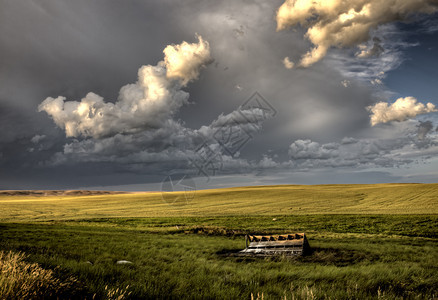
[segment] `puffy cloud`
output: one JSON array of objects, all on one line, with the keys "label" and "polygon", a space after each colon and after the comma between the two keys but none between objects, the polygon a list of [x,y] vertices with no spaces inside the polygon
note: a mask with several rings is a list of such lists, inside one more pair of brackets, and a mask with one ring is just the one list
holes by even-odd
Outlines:
[{"label": "puffy cloud", "polygon": [[332,143],[322,144],[309,140],[297,140],[292,143],[289,148],[289,153],[292,163],[296,168],[305,169],[309,168],[344,167],[357,167],[361,166],[368,167],[391,167],[412,162],[410,159],[397,159],[390,151],[401,148],[406,144],[399,140],[386,141],[380,140],[359,140],[354,143]]},{"label": "puffy cloud", "polygon": [[113,136],[120,133],[135,133],[146,129],[159,128],[188,100],[188,93],[180,89],[188,82],[197,78],[199,74],[199,70],[211,61],[208,43],[198,36],[198,43],[191,44],[184,42],[179,45],[168,46],[164,51],[165,55],[165,61],[160,61],[156,66],[146,65],[141,67],[138,71],[138,79],[136,83],[125,85],[120,89],[118,99],[115,103],[107,102],[100,96],[90,91],[81,101],[66,101],[65,97],[60,96],[56,98],[48,97],[38,106],[38,111],[44,111],[51,116],[57,126],[64,129],[67,137],[88,137],[99,138]]},{"label": "puffy cloud", "polygon": [[418,102],[416,98],[412,97],[406,97],[404,98],[399,98],[392,104],[385,102],[380,102],[366,108],[371,112],[370,118],[370,122],[372,126],[374,126],[380,123],[385,123],[393,121],[405,121],[418,115],[438,111],[433,103],[428,103],[425,105],[422,103]]},{"label": "puffy cloud", "polygon": [[346,144],[342,143],[333,143],[321,144],[317,142],[309,140],[296,140],[289,146],[289,155],[294,166],[301,169],[313,168],[336,167],[353,167],[370,163],[375,163],[374,160],[379,158],[380,150],[377,144],[369,141],[362,141],[350,142]]},{"label": "puffy cloud", "polygon": [[339,156],[338,150],[339,146],[334,144],[330,144],[320,145],[319,143],[309,140],[297,140],[291,144],[289,148],[289,154],[292,159],[327,159],[333,157]]},{"label": "puffy cloud", "polygon": [[[137,82],[120,88],[118,100],[113,103],[106,102],[98,95],[90,93],[80,101],[67,101],[64,97],[48,98],[40,104],[39,109],[48,113],[59,127],[65,129],[67,137],[77,137],[64,145],[63,150],[55,154],[47,164],[52,165],[64,165],[72,162],[117,163],[118,168],[125,170],[138,169],[153,165],[160,165],[159,169],[165,172],[176,168],[187,169],[190,161],[199,160],[199,149],[210,148],[216,152],[223,163],[231,166],[230,171],[249,166],[248,161],[237,158],[241,146],[236,144],[236,138],[243,138],[242,147],[260,130],[263,122],[276,112],[256,105],[252,102],[228,114],[221,114],[212,123],[197,130],[188,128],[172,117],[188,99],[189,94],[181,90],[187,83],[198,78],[200,71],[207,63],[211,62],[209,44],[200,37],[198,43],[191,44],[184,42],[179,45],[167,46],[164,51],[164,59],[155,66],[146,65],[139,69]],[[270,161],[264,160],[262,165],[266,166]],[[92,137],[83,139],[79,137]]]},{"label": "puffy cloud", "polygon": [[193,145],[197,142],[196,137],[194,132],[185,128],[180,124],[174,121],[168,121],[164,126],[158,129],[144,131],[132,134],[117,134],[113,136],[99,139],[87,139],[79,140],[75,139],[71,142],[64,145],[63,151],[56,153],[49,163],[54,165],[67,163],[71,161],[78,162],[114,162],[127,165],[128,169],[130,164],[161,163],[180,161],[184,162],[193,155]]},{"label": "puffy cloud", "polygon": [[252,108],[238,109],[228,114],[220,114],[210,125],[206,126],[202,126],[199,130],[206,138],[212,135],[216,131],[220,129],[224,131],[231,131],[239,129],[249,134],[253,134],[261,130],[264,121],[273,117],[274,113],[273,111],[268,111],[258,107],[254,107]]},{"label": "puffy cloud", "polygon": [[264,121],[273,116],[273,112],[266,112],[258,107],[244,109],[240,108],[228,114],[220,114],[209,126],[202,126],[199,130],[187,128],[179,122],[172,119],[167,120],[160,128],[127,134],[118,134],[97,139],[91,138],[80,140],[76,139],[64,145],[63,151],[55,154],[47,163],[51,165],[64,165],[70,162],[117,163],[120,169],[132,171],[144,170],[145,166],[149,169],[159,165],[156,174],[169,172],[178,169],[196,173],[199,166],[204,164],[203,155],[212,156],[207,158],[221,166],[220,171],[235,173],[261,168],[274,167],[274,161],[265,158],[258,164],[252,164],[245,159],[238,158],[240,151],[261,129]]},{"label": "puffy cloud", "polygon": [[[331,47],[336,47],[340,48],[358,46],[370,40],[370,32],[380,25],[402,20],[415,13],[424,13],[429,14],[437,11],[437,2],[433,0],[390,0],[386,1],[376,0],[333,0],[329,1],[321,0],[310,1],[306,0],[286,0],[277,11],[277,30],[283,30],[298,24],[307,29],[306,36],[315,46],[303,56],[299,64],[302,67],[307,67],[322,59]],[[379,40],[375,40],[371,48],[361,47],[358,56],[367,57],[381,53],[382,49]]]},{"label": "puffy cloud", "polygon": [[267,155],[263,155],[262,159],[258,162],[258,166],[261,168],[274,168],[278,167],[279,164],[272,159],[272,158]]},{"label": "puffy cloud", "polygon": [[284,66],[288,69],[292,69],[294,67],[294,63],[291,61],[290,61],[289,57],[285,57],[283,60],[283,62]]},{"label": "puffy cloud", "polygon": [[197,36],[198,40],[198,43],[191,43],[184,42],[178,45],[168,45],[163,51],[165,55],[164,60],[167,71],[167,78],[176,78],[182,81],[183,85],[185,85],[189,82],[198,79],[200,68],[212,62],[210,54],[209,42],[203,40],[201,36]]},{"label": "puffy cloud", "polygon": [[290,164],[294,169],[299,170],[334,168],[362,168],[360,169],[380,167],[386,168],[397,167],[404,165],[409,165],[435,156],[438,152],[438,133],[433,131],[434,127],[431,121],[421,121],[409,120],[411,121],[400,123],[395,123],[378,130],[373,130],[375,134],[370,134],[365,138],[359,138],[345,137],[339,142],[320,143],[310,140],[296,140],[290,144],[288,151],[290,159]]}]

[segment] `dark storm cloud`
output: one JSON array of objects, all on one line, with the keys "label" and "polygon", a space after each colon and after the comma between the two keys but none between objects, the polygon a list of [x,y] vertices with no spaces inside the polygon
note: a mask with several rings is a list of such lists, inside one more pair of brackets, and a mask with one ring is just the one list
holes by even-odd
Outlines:
[{"label": "dark storm cloud", "polygon": [[[162,180],[162,176],[171,170],[188,168],[187,159],[193,157],[195,147],[210,137],[209,146],[220,147],[211,136],[220,128],[230,129],[225,120],[234,116],[238,107],[256,91],[260,92],[279,113],[260,123],[242,125],[253,137],[234,157],[221,152],[225,174],[259,173],[283,170],[295,170],[287,150],[293,141],[310,139],[325,147],[336,142],[338,150],[349,145],[362,145],[364,139],[397,139],[402,133],[389,126],[375,130],[369,128],[369,115],[365,108],[376,102],[375,87],[364,84],[399,66],[398,52],[379,52],[379,45],[386,49],[391,42],[379,35],[369,50],[378,56],[363,58],[363,64],[355,69],[351,56],[338,53],[336,59],[332,57],[305,70],[286,69],[282,63],[285,56],[296,62],[311,45],[303,38],[304,30],[276,32],[275,12],[283,1],[155,1],[43,1],[24,2],[5,0],[0,11],[0,105],[2,130],[0,134],[0,188],[35,187],[67,187],[128,184]],[[163,50],[168,45],[194,41],[195,32],[208,41],[215,63],[202,70],[198,79],[181,88],[186,98],[156,123],[138,122],[128,117],[105,122],[102,133],[72,117],[58,119],[59,129],[44,112],[36,112],[43,99],[65,97],[64,103],[80,103],[91,92],[104,98],[104,105],[117,105],[120,88],[137,80],[137,70],[143,65],[156,66],[163,57]],[[65,135],[66,121],[75,123],[71,138]],[[427,144],[433,136],[429,131],[422,142]],[[412,160],[421,155],[421,151],[406,160]],[[343,80],[348,80],[347,88],[342,85]],[[346,136],[354,137],[348,141],[342,139]],[[423,147],[432,153],[433,147]],[[396,144],[395,151],[402,151]]]},{"label": "dark storm cloud", "polygon": [[[287,149],[291,140],[305,136],[313,139],[324,140],[356,134],[357,130],[368,126],[368,116],[363,108],[373,103],[372,91],[361,83],[353,82],[351,89],[343,89],[340,83],[345,77],[333,66],[316,65],[310,70],[286,70],[283,65],[283,57],[288,56],[294,59],[308,46],[302,39],[300,29],[295,32],[282,32],[274,34],[276,25],[274,21],[276,7],[273,3],[255,2],[244,4],[231,0],[226,6],[218,2],[208,5],[190,22],[186,22],[185,26],[193,30],[201,29],[202,35],[212,44],[212,54],[218,64],[218,68],[210,68],[205,71],[204,79],[195,84],[198,89],[192,94],[192,99],[196,99],[196,106],[182,107],[182,118],[187,121],[188,125],[195,128],[209,122],[220,112],[228,113],[250,96],[253,91],[258,91],[280,112],[275,118],[264,124],[263,135],[255,138],[250,147],[244,149],[245,154],[255,158],[269,149]],[[232,30],[243,27],[244,35],[236,37]]]},{"label": "dark storm cloud", "polygon": [[174,120],[168,120],[162,127],[131,134],[117,134],[111,137],[105,137],[97,139],[89,139],[75,140],[64,145],[63,150],[57,153],[46,163],[51,166],[65,165],[71,162],[110,162],[119,164],[121,169],[132,171],[149,168],[151,164],[161,164],[163,169],[154,171],[161,174],[177,169],[189,168],[190,162],[197,159],[199,147],[210,147],[218,155],[225,165],[225,169],[237,172],[243,167],[249,168],[250,164],[245,160],[235,159],[226,150],[231,148],[236,139],[228,138],[230,133],[244,132],[251,138],[261,130],[263,123],[269,116],[264,115],[258,108],[235,111],[226,115],[221,115],[208,126],[203,126],[198,130],[193,130],[185,127],[180,123]]},{"label": "dark storm cloud", "polygon": [[[43,177],[60,180],[53,169],[34,168],[61,150],[66,141],[61,131],[54,128],[52,121],[42,114],[37,114],[37,107],[45,97],[62,95],[74,99],[81,99],[89,90],[111,99],[122,85],[135,79],[135,70],[145,62],[157,62],[162,56],[163,45],[170,44],[180,32],[172,26],[161,26],[158,33],[156,24],[160,24],[167,15],[167,5],[146,4],[141,1],[132,1],[128,4],[112,1],[73,1],[34,1],[28,2],[2,1],[0,15],[0,103],[1,122],[0,141],[0,162],[2,187],[7,188],[6,182],[12,182],[15,175],[17,183],[22,180],[21,186],[25,186],[33,180],[24,178],[23,173],[32,174]],[[46,144],[50,140],[53,145],[50,150],[41,150],[30,141],[37,135],[47,135]],[[74,173],[75,165],[62,169],[66,173]],[[70,187],[74,182],[74,176],[70,176]],[[30,154],[27,149],[34,148],[34,152]]]},{"label": "dark storm cloud", "polygon": [[34,112],[39,103],[48,96],[56,97],[61,94],[69,98],[80,99],[91,90],[111,99],[124,83],[132,81],[136,76],[135,70],[145,62],[156,63],[161,57],[163,46],[173,41],[172,36],[179,33],[173,28],[171,32],[164,26],[157,32],[151,29],[165,17],[165,6],[157,5],[149,9],[138,0],[125,5],[115,1],[97,1],[93,2],[83,1],[33,1],[28,3],[13,1],[2,1],[2,9],[0,13],[0,58],[2,87],[0,93],[3,101],[19,109],[27,109]]}]

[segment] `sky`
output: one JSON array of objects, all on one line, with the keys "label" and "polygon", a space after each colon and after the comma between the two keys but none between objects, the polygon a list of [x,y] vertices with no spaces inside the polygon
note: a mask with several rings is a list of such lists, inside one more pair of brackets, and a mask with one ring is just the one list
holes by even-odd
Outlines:
[{"label": "sky", "polygon": [[0,0],[0,189],[63,189],[160,190],[170,177],[175,185],[184,183],[201,188],[281,184],[339,184],[343,183],[438,182],[438,2],[434,0],[314,0],[236,1],[190,0],[186,1],[104,0],[89,1],[45,0],[24,1]]}]

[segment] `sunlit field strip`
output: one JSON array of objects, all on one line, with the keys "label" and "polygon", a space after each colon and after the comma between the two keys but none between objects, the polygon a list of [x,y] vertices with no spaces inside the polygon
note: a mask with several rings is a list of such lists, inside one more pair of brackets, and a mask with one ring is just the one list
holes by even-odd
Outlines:
[{"label": "sunlit field strip", "polygon": [[105,195],[79,196],[0,196],[0,221],[29,221],[58,220],[109,217],[160,217],[183,216],[217,216],[258,214],[263,215],[343,214],[438,214],[438,184],[380,184],[378,185],[331,185],[309,186],[274,186],[252,187],[204,190],[197,191],[194,198],[186,205],[179,203],[175,205],[169,205],[163,200],[160,192],[152,193],[140,193]]}]

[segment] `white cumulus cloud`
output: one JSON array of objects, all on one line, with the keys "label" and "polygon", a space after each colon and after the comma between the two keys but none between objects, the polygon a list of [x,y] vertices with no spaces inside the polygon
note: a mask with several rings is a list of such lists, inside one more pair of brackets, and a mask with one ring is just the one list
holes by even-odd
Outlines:
[{"label": "white cumulus cloud", "polygon": [[438,111],[433,103],[429,103],[425,104],[418,102],[416,98],[412,97],[398,98],[394,103],[390,104],[386,102],[380,102],[366,108],[371,112],[370,118],[370,122],[372,126],[374,126],[380,123],[385,123],[393,121],[405,121],[412,118],[416,117],[417,115],[429,113]]},{"label": "white cumulus cloud", "polygon": [[142,66],[138,71],[138,79],[136,83],[125,85],[120,90],[118,100],[114,102],[105,102],[101,96],[91,92],[79,101],[67,101],[62,95],[56,98],[48,97],[38,106],[38,111],[44,111],[51,116],[57,126],[64,129],[67,137],[76,137],[80,136],[98,138],[106,137],[121,133],[135,133],[147,129],[160,127],[188,100],[189,94],[181,89],[185,85],[199,76],[199,70],[211,61],[209,44],[198,35],[198,43],[189,44],[185,42],[179,45],[167,46],[164,51],[164,61],[160,61],[156,66],[148,65]]},{"label": "white cumulus cloud", "polygon": [[370,49],[362,45],[370,39],[370,32],[380,25],[407,19],[411,15],[417,13],[424,13],[429,14],[437,11],[437,2],[433,0],[352,0],[348,1],[342,0],[312,0],[286,0],[277,11],[277,30],[282,30],[300,24],[303,28],[307,28],[306,36],[314,46],[314,47],[303,56],[299,64],[302,67],[307,67],[322,59],[331,47],[339,48],[360,46],[358,56],[365,57],[377,55],[383,51],[379,40],[375,40]]},{"label": "white cumulus cloud", "polygon": [[189,82],[195,80],[199,77],[200,67],[212,62],[210,52],[209,43],[203,40],[201,36],[198,36],[198,43],[187,43],[185,41],[178,45],[168,45],[163,51],[165,55],[164,60],[167,71],[167,78],[177,78],[185,85]]}]

